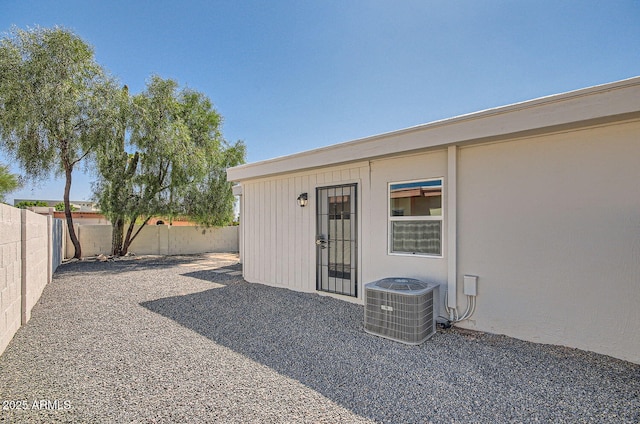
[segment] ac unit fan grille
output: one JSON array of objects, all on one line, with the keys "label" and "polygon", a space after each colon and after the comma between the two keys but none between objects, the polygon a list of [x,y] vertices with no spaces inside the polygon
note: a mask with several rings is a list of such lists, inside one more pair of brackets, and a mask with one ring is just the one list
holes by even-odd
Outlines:
[{"label": "ac unit fan grille", "polygon": [[435,333],[437,311],[434,307],[437,286],[431,285],[431,290],[423,290],[417,295],[399,293],[373,287],[368,284],[365,290],[366,295],[365,318],[364,328],[366,332],[408,344],[416,345],[422,343]]}]

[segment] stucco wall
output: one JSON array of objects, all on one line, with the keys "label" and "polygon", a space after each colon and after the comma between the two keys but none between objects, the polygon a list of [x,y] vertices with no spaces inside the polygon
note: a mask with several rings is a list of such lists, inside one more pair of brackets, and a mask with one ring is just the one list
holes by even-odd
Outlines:
[{"label": "stucco wall", "polygon": [[0,203],[0,355],[21,325],[21,218],[20,210]]},{"label": "stucco wall", "polygon": [[[129,251],[138,254],[168,255],[191,254],[210,252],[238,252],[238,227],[231,227],[211,228],[184,226],[176,227],[163,225],[155,226],[145,226],[135,239],[130,247]],[[111,238],[112,230],[110,225],[80,225],[76,227],[84,258],[85,257],[101,254],[109,254],[111,250]],[[71,247],[69,254],[73,254],[73,245]]]},{"label": "stucco wall", "polygon": [[[370,243],[364,246],[366,255],[367,271],[363,276],[366,283],[386,277],[406,277],[415,278],[439,284],[447,284],[447,265],[446,258],[447,244],[446,230],[447,221],[443,218],[442,235],[442,250],[443,254],[441,258],[412,255],[388,254],[388,218],[389,214],[388,197],[388,183],[416,180],[423,180],[435,178],[442,178],[444,182],[443,193],[443,206],[446,206],[447,162],[447,150],[440,150],[432,152],[388,159],[376,160],[371,163],[371,220]],[[439,291],[444,297],[444,290]]]},{"label": "stucco wall", "polygon": [[[457,150],[457,172],[448,169],[452,162],[444,149],[379,159],[340,168],[323,168],[243,182],[244,273],[246,280],[315,293],[315,187],[357,181],[359,198],[359,297],[354,301],[361,302],[364,283],[392,275],[414,277],[446,285],[452,268],[457,274],[458,309],[461,313],[466,307],[463,291],[463,275],[479,275],[477,306],[472,319],[459,325],[536,342],[562,345],[589,350],[640,363],[640,220],[640,142],[640,123],[627,121],[514,139],[462,145]],[[443,177],[443,258],[391,255],[387,253],[388,233],[388,182]],[[454,199],[457,203],[456,249],[449,246],[447,209]],[[301,209],[294,200],[300,192],[309,192],[309,206]],[[456,176],[455,199],[446,198],[452,173]],[[451,255],[456,253],[457,264],[451,262]]]},{"label": "stucco wall", "polygon": [[563,345],[599,352],[640,363],[640,185],[638,171],[640,167],[640,122],[593,128],[542,137],[462,148],[459,152],[458,221],[458,259],[459,281],[465,273],[479,276],[476,314],[464,326],[532,341]]}]

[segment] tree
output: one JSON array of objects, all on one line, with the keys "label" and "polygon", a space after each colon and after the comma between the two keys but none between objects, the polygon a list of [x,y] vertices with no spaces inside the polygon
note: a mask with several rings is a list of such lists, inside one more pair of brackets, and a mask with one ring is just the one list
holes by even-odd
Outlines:
[{"label": "tree", "polygon": [[2,165],[0,163],[0,202],[5,202],[5,196],[11,192],[17,190],[21,185],[18,177],[10,172],[8,166]]},{"label": "tree", "polygon": [[[125,222],[136,210],[137,197],[134,192],[133,179],[138,167],[139,153],[130,154],[126,151],[127,145],[126,135],[131,122],[131,100],[127,86],[124,86],[116,98],[115,108],[117,116],[113,121],[112,131],[104,136],[103,142],[97,150],[96,160],[99,179],[94,185],[94,192],[103,214],[112,222],[112,255],[119,256],[126,253],[126,247],[123,253],[123,234]],[[133,223],[138,218],[134,216]]]},{"label": "tree", "polygon": [[[65,210],[65,206],[64,202],[59,202],[54,206],[55,210],[60,212]],[[78,209],[76,206],[72,205],[70,205],[71,211],[77,211]]]},{"label": "tree", "polygon": [[109,118],[113,114],[107,109],[113,103],[107,100],[116,87],[113,81],[95,61],[92,48],[72,32],[58,27],[52,28],[38,28],[27,30],[14,29],[0,41],[0,141],[23,169],[27,178],[42,179],[53,173],[65,176],[64,202],[66,220],[70,238],[74,246],[76,259],[81,257],[81,248],[74,229],[69,200],[73,169],[90,154],[110,125]]},{"label": "tree", "polygon": [[[93,188],[102,212],[111,220],[113,229],[112,255],[124,255],[133,241],[152,216],[174,217],[180,215],[192,216],[203,224],[220,225],[228,222],[233,203],[231,188],[224,175],[225,167],[243,162],[245,149],[241,142],[231,145],[224,141],[220,129],[222,118],[215,110],[207,97],[197,91],[179,88],[176,81],[153,76],[144,91],[127,102],[128,94],[125,89],[120,100],[119,124],[98,151],[97,160],[100,179]],[[207,212],[203,206],[205,197],[217,201]]]},{"label": "tree", "polygon": [[234,218],[234,203],[235,199],[230,184],[226,178],[226,170],[230,167],[245,163],[246,149],[244,143],[237,143],[233,145],[225,145],[223,150],[210,163],[208,171],[203,179],[190,185],[185,194],[182,205],[182,215],[188,216],[197,223],[207,226],[221,226],[231,224]]}]

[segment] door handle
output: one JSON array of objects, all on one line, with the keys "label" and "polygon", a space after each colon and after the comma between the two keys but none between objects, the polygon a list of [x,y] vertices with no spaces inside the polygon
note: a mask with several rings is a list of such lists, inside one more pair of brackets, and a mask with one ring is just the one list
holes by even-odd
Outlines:
[{"label": "door handle", "polygon": [[319,236],[316,240],[316,245],[320,247],[322,249],[326,249],[327,247],[327,240],[323,237],[325,236]]}]

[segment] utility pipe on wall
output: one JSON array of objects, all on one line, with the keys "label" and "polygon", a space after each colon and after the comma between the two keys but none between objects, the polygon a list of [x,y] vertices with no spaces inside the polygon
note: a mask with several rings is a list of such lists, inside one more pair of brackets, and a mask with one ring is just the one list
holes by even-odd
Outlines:
[{"label": "utility pipe on wall", "polygon": [[447,257],[448,275],[447,298],[447,308],[450,312],[449,320],[454,321],[454,315],[457,304],[457,167],[458,149],[456,145],[448,147],[447,156],[448,163],[447,170],[447,183],[446,187],[447,201]]},{"label": "utility pipe on wall", "polygon": [[448,146],[447,157],[448,162],[447,173],[447,185],[446,189],[447,201],[447,251],[448,283],[445,301],[445,308],[449,314],[449,321],[453,323],[462,321],[470,318],[474,313],[476,304],[475,299],[477,292],[477,276],[464,276],[465,281],[464,292],[467,298],[467,306],[463,314],[459,315],[457,309],[457,172],[458,146]]}]

